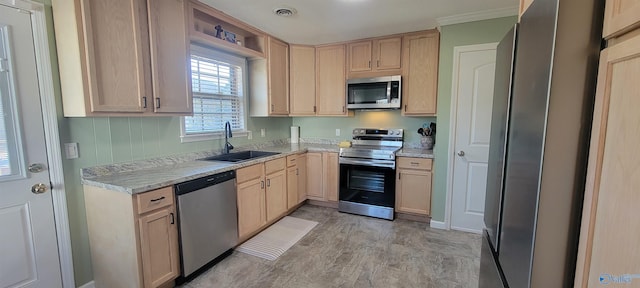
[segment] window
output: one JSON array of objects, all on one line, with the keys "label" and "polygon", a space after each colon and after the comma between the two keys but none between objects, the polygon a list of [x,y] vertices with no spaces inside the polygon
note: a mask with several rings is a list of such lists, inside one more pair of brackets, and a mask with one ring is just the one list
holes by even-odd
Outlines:
[{"label": "window", "polygon": [[194,116],[183,116],[181,136],[183,142],[211,139],[219,138],[223,135],[225,122],[230,122],[232,130],[237,133],[246,132],[245,99],[246,59],[197,46],[191,46],[191,64]]}]

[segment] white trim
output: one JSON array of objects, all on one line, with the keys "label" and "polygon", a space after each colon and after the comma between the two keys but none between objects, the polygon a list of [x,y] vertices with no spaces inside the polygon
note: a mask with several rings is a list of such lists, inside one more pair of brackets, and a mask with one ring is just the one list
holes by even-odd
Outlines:
[{"label": "white trim", "polygon": [[95,283],[94,281],[90,281],[79,287],[77,288],[95,288]]},{"label": "white trim", "polygon": [[449,230],[446,227],[444,222],[438,221],[430,220],[430,227],[436,229]]},{"label": "white trim", "polygon": [[491,19],[512,16],[518,15],[519,6],[508,7],[495,9],[472,12],[442,17],[437,18],[436,21],[438,22],[439,26],[443,26],[457,24]]},{"label": "white trim", "polygon": [[14,0],[22,7],[30,5],[31,16],[33,27],[34,43],[40,91],[41,105],[42,109],[49,167],[54,214],[63,287],[68,288],[75,287],[72,252],[65,187],[58,125],[58,121],[53,80],[45,11],[43,4],[21,0]]},{"label": "white trim", "polygon": [[451,230],[461,231],[464,232],[478,234],[482,234],[482,230],[478,230],[472,229],[461,227],[451,227]]},{"label": "white trim", "polygon": [[452,192],[454,173],[455,149],[455,144],[457,129],[457,122],[458,82],[458,78],[460,55],[465,52],[496,49],[498,43],[496,42],[491,43],[468,45],[454,47],[453,52],[453,60],[451,96],[450,111],[449,141],[448,152],[447,176],[446,199],[444,225],[444,229],[448,230],[451,229],[452,197],[453,191]]},{"label": "white trim", "polygon": [[[201,134],[188,134],[184,133],[184,117],[181,117],[181,134],[180,138],[182,143],[196,142],[200,141],[225,139],[224,132],[205,133]],[[232,131],[233,137],[231,138],[243,137],[247,137],[252,131]]]}]

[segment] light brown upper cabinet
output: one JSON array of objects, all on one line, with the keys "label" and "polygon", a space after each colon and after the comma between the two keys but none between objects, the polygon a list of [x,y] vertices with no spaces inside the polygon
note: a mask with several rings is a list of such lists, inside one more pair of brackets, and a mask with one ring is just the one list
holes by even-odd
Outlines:
[{"label": "light brown upper cabinet", "polygon": [[397,70],[399,75],[399,70],[401,69],[402,37],[398,37],[382,38],[348,43],[348,59],[349,71],[348,69],[349,78],[360,77],[366,77],[392,73],[393,70]]},{"label": "light brown upper cabinet", "polygon": [[437,87],[438,77],[439,37],[439,32],[435,30],[419,32],[404,35],[403,57],[404,58],[402,86],[403,102],[402,114],[406,116],[432,116],[436,114]]},{"label": "light brown upper cabinet", "polygon": [[315,62],[315,47],[311,46],[291,45],[290,50],[290,116],[312,116],[316,114],[316,88],[315,83],[316,79]]},{"label": "light brown upper cabinet", "polygon": [[250,76],[250,115],[255,117],[266,116],[287,116],[289,113],[289,48],[288,44],[272,37],[268,37],[267,52],[267,59],[254,59],[249,62]]},{"label": "light brown upper cabinet", "polygon": [[188,115],[192,113],[191,81],[189,70],[189,43],[187,36],[185,3],[181,0],[156,1],[128,0],[105,0],[101,1],[79,0],[52,0],[64,111],[65,116],[124,116],[163,115]]},{"label": "light brown upper cabinet", "polygon": [[346,79],[345,75],[346,51],[345,45],[332,45],[316,47],[316,93],[317,115],[322,116],[349,116],[346,107]]},{"label": "light brown upper cabinet", "polygon": [[634,0],[606,0],[605,13],[603,31],[603,38],[607,39],[618,36],[635,28],[636,27],[640,26],[640,1]]}]

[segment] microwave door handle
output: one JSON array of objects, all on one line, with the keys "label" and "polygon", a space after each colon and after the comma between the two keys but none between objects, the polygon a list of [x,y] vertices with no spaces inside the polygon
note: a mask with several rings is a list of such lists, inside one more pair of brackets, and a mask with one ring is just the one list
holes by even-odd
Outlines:
[{"label": "microwave door handle", "polygon": [[391,91],[392,81],[388,81],[387,84],[386,94],[387,98],[387,103],[391,103]]}]

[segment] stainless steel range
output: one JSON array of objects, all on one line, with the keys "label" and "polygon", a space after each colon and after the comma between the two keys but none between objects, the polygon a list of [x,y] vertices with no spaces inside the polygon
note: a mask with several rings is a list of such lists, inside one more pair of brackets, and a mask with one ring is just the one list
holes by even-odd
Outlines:
[{"label": "stainless steel range", "polygon": [[381,129],[355,128],[352,134],[352,148],[340,148],[340,172],[339,211],[356,214],[392,220],[394,219],[395,194],[395,153],[403,147],[403,129]]}]

